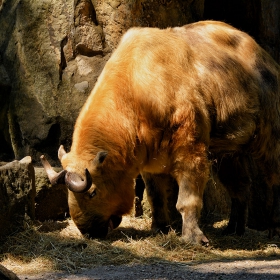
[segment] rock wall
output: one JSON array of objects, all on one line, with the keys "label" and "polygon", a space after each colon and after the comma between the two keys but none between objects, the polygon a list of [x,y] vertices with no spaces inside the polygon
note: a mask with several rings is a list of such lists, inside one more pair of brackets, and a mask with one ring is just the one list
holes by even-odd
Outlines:
[{"label": "rock wall", "polygon": [[47,155],[53,164],[58,164],[57,157],[57,149],[61,143],[68,149],[71,143],[71,137],[75,120],[81,107],[85,101],[110,55],[117,45],[122,34],[131,26],[155,26],[164,27],[185,24],[202,18],[203,12],[203,0],[175,1],[156,0],[152,1],[126,0],[101,1],[93,0],[75,0],[61,1],[48,0],[42,1],[20,0],[9,0],[1,3],[0,20],[0,76],[0,99],[1,105],[0,112],[0,144],[4,143],[0,149],[0,159],[5,160],[14,158],[19,159],[29,154],[35,162],[39,162],[39,156],[43,153]]},{"label": "rock wall", "polygon": [[70,54],[63,50],[67,45],[67,41],[74,28],[74,1],[24,1],[7,1],[1,12],[1,23],[5,28],[1,28],[0,43],[3,63],[12,84],[9,103],[8,125],[11,145],[15,158],[20,158],[27,154],[37,161],[40,154],[44,152],[55,158],[57,148],[60,143],[69,144],[71,140],[71,133],[75,119],[91,88],[94,84],[104,64],[104,57],[81,57],[78,52]]},{"label": "rock wall", "polygon": [[9,78],[5,69],[2,63],[1,62],[1,55],[0,57],[0,105],[1,103],[0,110],[0,155],[1,153],[0,159],[3,160],[7,160],[12,157],[10,155],[14,154],[11,145],[10,137],[9,133],[8,118],[9,98],[11,90],[11,86]]}]

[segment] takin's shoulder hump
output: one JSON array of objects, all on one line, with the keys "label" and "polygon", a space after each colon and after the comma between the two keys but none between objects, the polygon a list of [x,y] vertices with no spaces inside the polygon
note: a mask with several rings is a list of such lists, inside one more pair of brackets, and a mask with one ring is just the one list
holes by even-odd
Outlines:
[{"label": "takin's shoulder hump", "polygon": [[136,43],[140,41],[150,40],[149,39],[149,38],[153,38],[160,37],[164,34],[165,37],[169,32],[171,29],[172,28],[163,29],[147,27],[132,27],[134,28],[130,28],[123,36],[120,42],[120,46],[122,44]]}]

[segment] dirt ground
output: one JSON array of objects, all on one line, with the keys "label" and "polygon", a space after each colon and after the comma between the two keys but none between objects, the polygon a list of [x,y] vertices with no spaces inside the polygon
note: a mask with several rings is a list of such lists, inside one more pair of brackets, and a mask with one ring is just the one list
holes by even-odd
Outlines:
[{"label": "dirt ground", "polygon": [[192,247],[179,242],[181,236],[170,230],[168,235],[159,234],[153,235],[149,230],[151,223],[151,219],[147,217],[139,219],[132,217],[124,217],[122,224],[119,228],[111,232],[106,240],[90,240],[83,238],[71,219],[61,222],[46,222],[39,226],[31,226],[9,239],[4,250],[2,265],[17,274],[20,280],[85,280],[89,279],[98,280],[149,280],[206,279],[280,279],[280,254],[279,250],[280,244],[278,236],[271,240],[267,239],[267,232],[258,232],[248,228],[243,237],[229,236],[223,236],[222,231],[228,220],[219,221],[204,228],[213,244],[208,247]]},{"label": "dirt ground", "polygon": [[268,280],[273,279],[280,279],[280,259],[269,260],[246,260],[242,261],[198,263],[200,264],[191,263],[187,264],[181,263],[164,262],[146,265],[141,264],[114,266],[103,266],[85,270],[75,274],[60,273],[58,272],[35,275],[17,275],[22,280],[71,280],[85,280],[89,279],[100,280],[148,280],[148,279],[155,280],[203,279],[251,279],[253,280],[264,279]]}]

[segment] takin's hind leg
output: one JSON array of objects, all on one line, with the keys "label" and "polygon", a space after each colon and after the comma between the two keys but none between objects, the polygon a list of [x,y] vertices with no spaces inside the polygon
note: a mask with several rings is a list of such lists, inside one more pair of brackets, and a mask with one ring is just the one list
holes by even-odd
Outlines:
[{"label": "takin's hind leg", "polygon": [[235,234],[241,236],[245,233],[246,218],[247,208],[247,204],[245,201],[241,201],[237,198],[231,198],[231,209],[230,218],[228,224],[226,228],[223,232],[223,234],[228,235]]},{"label": "takin's hind leg", "polygon": [[249,194],[251,183],[249,168],[249,161],[247,156],[235,155],[227,155],[218,159],[217,168],[217,173],[219,178],[221,182],[228,191],[231,198],[231,209],[230,218],[227,227],[224,231],[224,234],[228,235],[232,234],[243,235],[245,230],[247,215],[248,204]]},{"label": "takin's hind leg", "polygon": [[262,163],[252,159],[250,161],[250,171],[252,175],[252,184],[250,190],[250,198],[248,208],[248,217],[247,224],[248,228],[250,228],[262,231],[269,229],[269,239],[276,235],[280,236],[280,185],[270,185],[267,179],[274,176],[271,168],[272,164],[267,164],[269,170],[263,170]]},{"label": "takin's hind leg", "polygon": [[273,203],[272,208],[271,215],[269,218],[269,238],[271,238],[277,235],[280,237],[280,187],[278,184],[277,186],[275,185],[272,190],[273,192]]},{"label": "takin's hind leg", "polygon": [[[167,234],[172,224],[172,220],[170,218],[174,217],[175,214],[170,212],[169,210],[175,209],[176,202],[173,203],[172,200],[174,196],[170,194],[172,194],[172,188],[176,193],[176,183],[174,179],[170,175],[162,174],[152,174],[144,172],[141,174],[145,184],[146,189],[147,193],[147,197],[151,207],[152,217],[152,230],[156,232],[160,231]],[[174,204],[174,207],[171,206]]]}]

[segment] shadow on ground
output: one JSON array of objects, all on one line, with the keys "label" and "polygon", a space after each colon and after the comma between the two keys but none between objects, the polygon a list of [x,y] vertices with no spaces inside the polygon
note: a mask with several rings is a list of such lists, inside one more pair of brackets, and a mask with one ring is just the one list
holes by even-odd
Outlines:
[{"label": "shadow on ground", "polygon": [[[266,233],[247,229],[244,237],[230,236],[222,236],[223,226],[215,227],[219,220],[205,225],[203,229],[206,234],[211,240],[211,244],[208,248],[186,244],[180,241],[179,234],[172,230],[167,236],[160,233],[156,234],[149,230],[149,223],[145,220],[133,218],[130,226],[122,226],[111,232],[106,240],[89,239],[83,238],[71,220],[60,222],[48,222],[29,227],[24,231],[11,236],[1,247],[1,264],[15,272],[23,279],[142,279],[275,279],[280,279],[280,242],[279,237],[269,241]],[[143,223],[148,223],[142,227]]]}]

